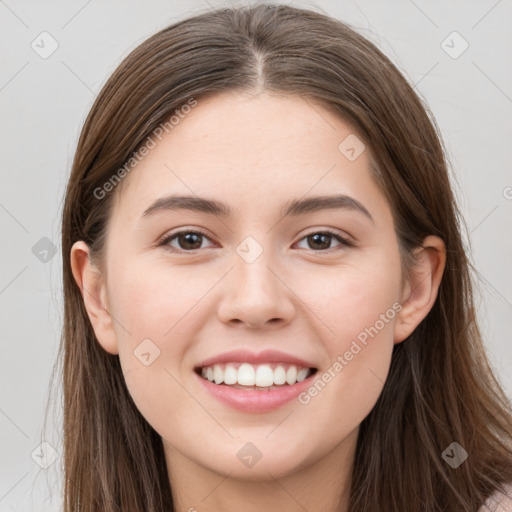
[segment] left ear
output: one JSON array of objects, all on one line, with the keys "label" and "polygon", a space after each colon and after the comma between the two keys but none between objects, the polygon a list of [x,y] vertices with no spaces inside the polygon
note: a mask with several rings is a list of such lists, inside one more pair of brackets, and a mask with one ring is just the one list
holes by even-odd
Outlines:
[{"label": "left ear", "polygon": [[402,308],[396,317],[394,336],[394,344],[399,343],[407,338],[427,315],[435,302],[446,262],[446,248],[442,239],[433,235],[425,238],[421,247],[413,251],[416,263],[404,287],[401,304]]}]

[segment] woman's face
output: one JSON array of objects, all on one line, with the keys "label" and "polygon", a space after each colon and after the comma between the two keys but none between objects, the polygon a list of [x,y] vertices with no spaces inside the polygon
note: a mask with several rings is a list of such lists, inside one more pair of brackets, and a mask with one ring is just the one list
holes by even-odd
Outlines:
[{"label": "woman's face", "polygon": [[[163,439],[167,453],[217,473],[250,479],[279,477],[334,455],[353,453],[359,425],[375,405],[388,374],[393,345],[408,334],[398,330],[402,297],[399,251],[389,205],[371,177],[369,153],[350,126],[315,103],[298,96],[261,95],[222,94],[202,100],[150,150],[127,177],[117,195],[110,220],[101,297],[112,320],[94,324],[99,343],[109,352],[119,356],[128,389],[138,409]],[[277,389],[257,390],[248,388],[257,376],[260,387],[274,383]],[[317,372],[303,380],[307,368],[315,368]],[[209,382],[199,374],[204,373],[220,382]],[[296,383],[293,366],[297,366],[300,383]],[[216,210],[204,202],[215,201]],[[208,361],[218,361],[217,370]]]}]

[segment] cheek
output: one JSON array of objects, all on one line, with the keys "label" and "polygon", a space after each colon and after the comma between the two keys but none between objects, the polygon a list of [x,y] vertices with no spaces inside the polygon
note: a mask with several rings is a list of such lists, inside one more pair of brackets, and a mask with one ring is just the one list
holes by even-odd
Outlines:
[{"label": "cheek", "polygon": [[112,284],[109,296],[119,348],[119,357],[128,390],[141,414],[153,425],[165,416],[169,418],[177,410],[185,411],[190,404],[190,397],[180,384],[184,383],[189,376],[183,374],[188,368],[183,362],[197,331],[208,319],[202,316],[201,300],[218,280],[213,275],[179,267],[171,269],[156,265],[141,266],[133,262],[123,267],[118,265],[109,275]]},{"label": "cheek", "polygon": [[[382,251],[380,253],[376,251],[370,255],[362,257],[357,263],[327,267],[314,272],[304,272],[297,282],[301,300],[315,313],[317,323],[326,334],[330,351],[343,348],[348,340],[355,338],[362,332],[376,324],[378,329],[387,335],[391,329],[390,320],[396,316],[393,305],[399,297],[400,279],[400,267],[398,255]],[[383,324],[380,318],[388,313]]]},{"label": "cheek", "polygon": [[[326,424],[335,424],[348,431],[358,425],[370,412],[382,390],[389,370],[393,346],[393,338],[395,318],[401,307],[399,303],[400,267],[398,257],[394,258],[387,255],[381,255],[370,264],[339,268],[322,275],[309,276],[301,285],[303,290],[310,290],[305,301],[316,314],[317,331],[323,333],[323,344],[329,358],[314,384],[301,398],[300,402],[314,412],[314,417]],[[336,405],[331,408],[327,404]]]},{"label": "cheek", "polygon": [[[197,320],[198,304],[215,282],[215,277],[204,272],[200,274],[190,268],[181,267],[171,268],[156,264],[151,265],[133,264],[124,268],[118,267],[112,274],[114,314],[125,329],[115,328],[123,340],[129,339],[129,344],[135,346],[145,338],[150,338],[159,346],[165,347],[169,339],[178,337],[185,332],[184,327],[192,316]],[[173,343],[173,349],[178,347]]]}]

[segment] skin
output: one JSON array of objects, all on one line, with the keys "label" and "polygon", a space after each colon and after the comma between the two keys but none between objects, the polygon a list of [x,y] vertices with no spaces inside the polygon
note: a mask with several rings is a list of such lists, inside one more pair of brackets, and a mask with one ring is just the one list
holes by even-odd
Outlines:
[{"label": "skin", "polygon": [[[272,95],[266,92],[257,95],[224,93],[201,101],[131,172],[117,192],[109,227],[105,259],[99,267],[89,261],[87,244],[76,242],[70,255],[74,274],[99,343],[109,353],[119,355],[128,388],[140,412],[162,437],[177,511],[211,511],[226,510],[345,511],[359,425],[375,405],[388,374],[393,345],[404,340],[424,318],[434,303],[445,264],[445,246],[438,237],[427,237],[417,255],[417,264],[408,281],[401,283],[399,251],[389,204],[371,177],[369,147],[352,162],[338,150],[339,143],[355,131],[337,116],[298,96]],[[398,301],[402,308],[338,374],[305,406],[294,400],[273,411],[259,414],[241,412],[214,400],[200,385],[192,370],[202,359],[243,347],[256,352],[272,347],[315,363],[319,376],[350,348],[352,341]],[[158,198],[171,193],[191,194],[228,203],[236,213],[231,219],[189,211],[162,211],[141,220],[142,213]],[[279,216],[282,204],[295,198],[342,193],[357,199],[370,212],[373,222],[361,213],[345,209],[327,210],[286,218]],[[162,236],[189,229],[205,232],[193,252],[177,238],[167,244],[175,253],[157,245]],[[248,235],[254,238],[264,251],[249,265],[235,250]],[[133,352],[148,337],[161,354],[146,367]],[[252,442],[263,455],[255,465],[247,468],[236,455],[247,442]],[[354,241],[355,247],[346,247],[334,238],[314,243],[308,236],[329,228]]]}]

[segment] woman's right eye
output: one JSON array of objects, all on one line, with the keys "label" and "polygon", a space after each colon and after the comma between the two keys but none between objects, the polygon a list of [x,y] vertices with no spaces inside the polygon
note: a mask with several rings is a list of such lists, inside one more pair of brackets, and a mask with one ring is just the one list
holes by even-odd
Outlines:
[{"label": "woman's right eye", "polygon": [[[194,250],[201,249],[201,238],[209,239],[206,234],[199,231],[187,230],[183,230],[165,237],[159,244],[159,246],[163,246],[167,249],[173,252],[189,252]],[[178,248],[171,246],[171,242],[175,240],[175,238],[179,246]]]}]

